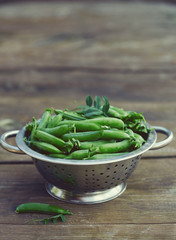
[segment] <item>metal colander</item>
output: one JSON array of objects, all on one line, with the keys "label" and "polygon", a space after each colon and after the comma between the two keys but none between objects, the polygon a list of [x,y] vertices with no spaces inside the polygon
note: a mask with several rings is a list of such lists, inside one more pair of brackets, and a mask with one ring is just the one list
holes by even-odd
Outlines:
[{"label": "metal colander", "polygon": [[[165,128],[157,126],[148,136],[146,143],[141,148],[127,154],[110,159],[92,160],[73,160],[55,159],[41,154],[29,148],[23,140],[25,133],[25,126],[19,131],[12,131],[5,133],[1,136],[1,144],[6,150],[17,153],[25,153],[30,156],[31,156],[36,167],[46,181],[46,188],[48,193],[55,198],[74,203],[85,204],[90,204],[108,201],[115,198],[123,193],[126,188],[126,182],[136,167],[143,153],[144,153],[150,149],[157,149],[166,146],[173,138],[172,132]],[[12,146],[6,142],[6,138],[11,137],[16,135],[16,142],[18,147]],[[156,131],[168,135],[165,139],[158,143],[156,143],[157,135]]]}]

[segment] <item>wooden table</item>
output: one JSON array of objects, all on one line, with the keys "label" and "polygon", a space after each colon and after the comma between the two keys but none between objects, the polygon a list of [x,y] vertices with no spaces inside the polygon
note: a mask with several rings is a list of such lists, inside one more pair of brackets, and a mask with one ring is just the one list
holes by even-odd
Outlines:
[{"label": "wooden table", "polygon": [[[128,110],[142,112],[151,125],[157,125],[165,127],[176,133],[176,105],[175,101],[176,93],[176,31],[175,27],[176,19],[176,9],[175,5],[160,3],[89,2],[82,2],[29,3],[0,5],[0,134],[9,130],[18,129],[31,120],[33,116],[40,117],[45,108],[52,107],[63,108],[75,106],[74,100],[79,104],[83,103],[87,95],[107,96],[112,104]],[[113,239],[124,240],[131,239],[138,240],[154,239],[161,240],[171,240],[176,239],[176,151],[175,140],[169,145],[159,150],[149,151],[144,155],[132,176],[128,179],[126,191],[119,197],[109,202],[92,205],[79,205],[62,202],[50,197],[45,189],[44,180],[36,169],[30,157],[10,153],[1,148],[0,153],[0,240],[40,240],[57,239],[93,240]],[[18,214],[14,212],[17,205],[26,202],[40,202],[54,204],[70,209],[74,214],[66,218],[66,222],[46,225],[27,224],[34,217],[43,216],[39,214]],[[159,135],[159,140],[164,137]]]}]

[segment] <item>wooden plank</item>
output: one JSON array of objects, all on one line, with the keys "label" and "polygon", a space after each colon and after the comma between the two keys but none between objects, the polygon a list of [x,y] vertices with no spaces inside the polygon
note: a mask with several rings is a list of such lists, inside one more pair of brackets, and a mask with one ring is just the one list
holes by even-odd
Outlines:
[{"label": "wooden plank", "polygon": [[47,69],[43,68],[38,70],[31,68],[30,70],[20,69],[15,72],[8,70],[0,72],[0,92],[3,96],[8,94],[9,97],[14,96],[40,96],[44,94],[47,98],[51,96],[63,97],[62,103],[66,94],[74,99],[79,99],[84,97],[88,94],[101,96],[104,95],[113,100],[120,101],[137,101],[150,102],[154,101],[163,102],[169,102],[174,101],[176,92],[176,80],[175,82],[176,73],[169,73],[160,71],[155,73],[150,73],[150,71],[146,71],[142,73],[133,72],[121,72],[118,70],[114,73],[101,73],[101,70],[94,72],[93,70],[87,71],[78,70],[68,71],[60,69]]},{"label": "wooden plank", "polygon": [[52,66],[73,66],[110,68],[135,69],[145,68],[158,69],[174,69],[176,52],[175,47],[176,38],[174,25],[175,19],[175,6],[163,3],[159,4],[139,3],[133,2],[125,3],[100,3],[85,2],[61,3],[23,3],[11,5],[2,5],[0,9],[0,18],[1,24],[0,28],[1,34],[1,39],[0,52],[1,56],[0,63],[1,67],[13,66],[41,66],[45,65]]},{"label": "wooden plank", "polygon": [[126,191],[119,197],[111,201],[105,203],[92,205],[79,205],[62,202],[55,199],[49,196],[45,189],[44,180],[37,171],[34,165],[28,164],[17,164],[11,165],[5,164],[1,164],[0,173],[0,185],[1,189],[0,194],[0,224],[25,224],[34,217],[37,218],[42,214],[15,214],[14,212],[17,205],[26,202],[41,202],[59,205],[64,208],[69,209],[74,213],[73,216],[67,217],[67,221],[62,225],[74,225],[115,224],[170,224],[175,222],[176,206],[175,200],[176,194],[175,167],[176,169],[175,158],[169,158],[160,160],[152,159],[148,160],[142,159],[134,172],[127,182],[128,185]]},{"label": "wooden plank", "polygon": [[[162,225],[158,224],[151,225],[153,224],[138,224],[140,225],[134,224],[112,224],[100,225],[96,224],[90,225],[84,224],[86,225],[71,225],[67,226],[60,224],[40,226],[22,225],[11,225],[7,226],[2,224],[0,224],[1,239],[4,240],[8,239],[13,240],[19,239],[20,240],[28,239],[29,240],[36,240],[36,238],[45,240],[52,239],[60,239],[65,240],[69,239],[78,240],[93,240],[91,239],[100,240],[116,240],[114,239],[125,240],[157,240],[166,239],[175,240],[176,234],[176,224],[166,224]],[[40,233],[40,236],[37,234]]]}]

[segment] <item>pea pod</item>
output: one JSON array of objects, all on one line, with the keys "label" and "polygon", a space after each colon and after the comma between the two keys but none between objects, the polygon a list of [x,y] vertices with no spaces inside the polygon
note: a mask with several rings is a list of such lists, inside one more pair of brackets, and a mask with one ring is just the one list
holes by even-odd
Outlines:
[{"label": "pea pod", "polygon": [[92,160],[107,159],[109,159],[115,157],[121,156],[128,153],[129,152],[123,152],[121,153],[115,153],[101,154],[96,154],[89,158],[87,159]]},{"label": "pea pod", "polygon": [[51,109],[46,109],[44,113],[45,114],[43,114],[38,126],[38,130],[39,128],[40,130],[46,127],[48,123],[51,116],[51,111],[52,113]]},{"label": "pea pod", "polygon": [[102,145],[98,147],[97,152],[98,153],[112,153],[125,152],[129,151],[129,149],[133,146],[133,142],[129,140],[125,139],[127,140],[124,140],[120,142],[111,143],[103,144]]},{"label": "pea pod", "polygon": [[[103,126],[102,128],[106,128],[104,126],[112,127],[115,128],[120,129],[124,129],[124,122],[120,119],[115,118],[111,117],[98,117],[96,118],[88,119],[80,121],[81,122],[80,124],[85,124],[85,126],[89,124],[97,124]],[[77,121],[73,121],[73,122],[69,120],[64,120],[66,121],[62,121],[57,125],[68,124],[78,124],[80,123]]]},{"label": "pea pod", "polygon": [[60,122],[56,125],[58,126],[65,125],[71,126],[77,122],[81,121],[82,120],[64,120]]},{"label": "pea pod", "polygon": [[134,132],[130,129],[128,127],[125,131],[132,139],[134,136]]},{"label": "pea pod", "polygon": [[87,122],[84,120],[76,121],[72,120],[74,121],[70,120],[66,120],[61,122],[57,125],[59,126],[63,125],[74,126],[75,129],[77,129],[75,130],[79,132],[84,131],[82,132],[87,131],[97,131],[102,129],[106,129],[108,128],[107,126],[103,126],[99,124],[91,122]]},{"label": "pea pod", "polygon": [[111,117],[98,117],[96,118],[84,120],[85,124],[86,122],[89,123],[96,123],[101,125],[108,126],[114,128],[120,129],[124,129],[124,122],[120,119],[115,118]]},{"label": "pea pod", "polygon": [[35,148],[36,148],[41,151],[45,153],[55,153],[60,154],[61,152],[58,148],[49,143],[38,141],[33,141],[29,144],[32,146]]},{"label": "pea pod", "polygon": [[109,115],[107,116],[118,118],[119,118],[120,120],[121,116],[118,112],[113,109],[109,109],[107,113]]},{"label": "pea pod", "polygon": [[50,134],[40,130],[36,130],[35,135],[35,137],[39,140],[44,142],[49,143],[55,146],[61,150],[62,150],[66,151],[64,150],[70,151],[72,147],[71,143],[69,142],[65,143],[67,142],[65,142],[61,139],[54,136]]},{"label": "pea pod", "polygon": [[52,128],[57,126],[60,121],[61,123],[62,118],[62,114],[57,114],[59,115],[55,115],[49,122],[47,126],[47,128]]},{"label": "pea pod", "polygon": [[55,114],[63,114],[63,117],[67,118],[65,119],[77,120],[81,120],[85,119],[85,118],[73,111],[65,111],[57,109],[54,110]]},{"label": "pea pod", "polygon": [[59,154],[55,153],[50,154],[48,156],[50,157],[63,159],[67,157],[68,156],[62,153],[57,153]]},{"label": "pea pod", "polygon": [[81,141],[93,141],[97,140],[101,138],[103,132],[102,131],[102,130],[98,131],[91,131],[83,132],[71,133],[67,133],[62,136],[62,139],[65,141],[67,141],[73,138],[74,139]]},{"label": "pea pod", "polygon": [[84,158],[88,158],[92,156],[94,153],[95,155],[95,151],[90,152],[89,150],[78,150],[76,151],[75,151],[69,154],[66,158],[67,159],[72,159],[83,160]]},{"label": "pea pod", "polygon": [[105,140],[98,140],[96,141],[90,141],[80,142],[79,149],[83,149],[81,150],[86,149],[88,149],[99,146],[106,143],[115,142],[115,140],[107,140],[109,141]]},{"label": "pea pod", "polygon": [[35,137],[35,132],[37,128],[38,123],[37,122],[35,118],[36,117],[33,117],[32,128],[31,133],[30,140],[33,141]]},{"label": "pea pod", "polygon": [[86,122],[83,120],[84,121],[80,121],[74,122],[74,124],[76,131],[84,131],[82,132],[87,131],[97,131],[102,129],[106,129],[108,127],[104,126],[103,126],[99,124],[91,122],[89,123],[90,122]]},{"label": "pea pod", "polygon": [[114,130],[103,130],[102,140],[103,139],[110,140],[115,139],[113,140],[118,140],[129,139],[130,137],[128,134],[121,130],[116,129]]},{"label": "pea pod", "polygon": [[65,124],[63,125],[52,128],[46,128],[42,130],[47,133],[48,133],[57,137],[59,137],[66,133],[67,133],[74,128],[72,127],[74,126],[70,126]]},{"label": "pea pod", "polygon": [[[117,117],[117,116],[121,119],[128,115],[128,112],[126,111],[122,108],[114,107],[115,106],[110,106],[110,109],[109,109],[111,112],[111,109],[113,114],[111,115],[115,114],[114,115],[113,117]],[[109,114],[109,111],[108,112]]]},{"label": "pea pod", "polygon": [[49,213],[68,214],[73,214],[68,210],[66,210],[60,207],[53,205],[41,203],[23,203],[25,204],[21,204],[18,206],[17,207],[15,212],[18,213],[25,213],[30,212],[28,213],[35,212]]}]

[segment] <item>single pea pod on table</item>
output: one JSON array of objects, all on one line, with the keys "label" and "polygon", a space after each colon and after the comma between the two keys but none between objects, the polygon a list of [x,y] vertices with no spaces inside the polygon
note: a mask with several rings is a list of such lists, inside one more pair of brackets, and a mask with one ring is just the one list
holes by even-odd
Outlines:
[{"label": "single pea pod on table", "polygon": [[33,117],[33,121],[26,126],[26,135],[24,140],[28,146],[34,150],[50,157],[55,158],[82,160],[107,158],[113,156],[119,156],[135,150],[141,147],[145,142],[150,131],[145,123],[145,119],[142,113],[138,113],[133,111],[125,111],[124,109],[111,106],[107,98],[103,98],[104,105],[101,105],[101,99],[98,97],[91,101],[91,97],[86,98],[86,105],[82,105],[73,110],[56,110],[46,109],[40,120],[36,121]]}]

